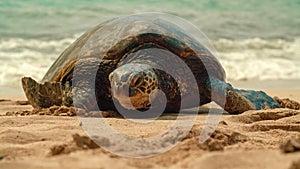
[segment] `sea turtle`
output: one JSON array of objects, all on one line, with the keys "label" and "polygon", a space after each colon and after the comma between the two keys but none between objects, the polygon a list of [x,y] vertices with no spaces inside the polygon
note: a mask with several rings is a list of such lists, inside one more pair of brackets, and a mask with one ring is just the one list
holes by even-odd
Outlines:
[{"label": "sea turtle", "polygon": [[[54,63],[43,78],[41,84],[29,77],[22,78],[22,86],[29,101],[35,108],[44,107],[49,107],[53,105],[62,105],[71,106],[76,103],[76,107],[84,108],[88,111],[95,110],[116,110],[116,104],[127,110],[136,109],[145,111],[150,108],[151,103],[163,101],[160,90],[165,94],[165,112],[177,111],[181,108],[187,108],[194,107],[214,101],[230,113],[241,113],[247,110],[254,109],[275,108],[279,107],[279,103],[262,91],[244,90],[235,89],[225,81],[225,71],[212,52],[196,38],[189,34],[179,26],[163,18],[158,18],[147,15],[133,15],[107,21],[88,31],[80,37],[64,51]],[[168,68],[170,72],[163,72],[162,68]],[[215,97],[212,96],[212,91],[215,91]]]}]

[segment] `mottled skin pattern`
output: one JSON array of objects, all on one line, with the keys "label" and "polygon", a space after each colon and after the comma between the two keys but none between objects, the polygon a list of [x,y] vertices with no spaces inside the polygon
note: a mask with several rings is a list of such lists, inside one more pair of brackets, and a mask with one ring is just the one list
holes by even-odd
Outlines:
[{"label": "mottled skin pattern", "polygon": [[[150,78],[152,81],[146,80],[146,84],[142,85],[138,83],[134,83],[135,79],[125,79],[126,83],[139,90],[135,95],[149,96],[149,88],[157,88],[163,91],[166,95],[168,99],[166,111],[179,111],[181,99],[185,99],[188,104],[190,99],[193,99],[194,95],[193,91],[198,88],[201,102],[196,105],[188,105],[186,108],[198,106],[212,101],[211,92],[212,88],[217,89],[219,97],[212,100],[221,105],[226,99],[225,110],[231,113],[240,113],[247,110],[252,109],[274,108],[279,106],[277,102],[263,92],[249,91],[235,89],[229,84],[225,82],[225,72],[221,65],[213,55],[200,43],[191,37],[175,25],[159,19],[150,22],[137,17],[128,18],[116,19],[106,22],[94,28],[83,35],[62,53],[51,67],[42,80],[43,84],[36,83],[32,78],[23,78],[22,82],[25,93],[31,103],[35,107],[48,107],[52,105],[65,105],[70,106],[74,103],[79,106],[88,110],[96,110],[98,105],[101,110],[116,109],[111,99],[121,100],[112,96],[111,89],[111,85],[120,81],[121,76],[112,78],[112,72],[118,68],[129,63],[142,64],[161,67],[161,64],[168,64],[175,67],[174,72],[184,79],[175,79],[168,74],[158,69],[150,69],[134,74],[137,76],[141,76],[145,79]],[[197,84],[189,85],[185,84],[186,79],[186,70],[180,68],[180,64],[171,60],[165,59],[167,55],[175,55],[183,61],[189,68],[192,72]],[[90,80],[76,82],[76,85],[73,81],[73,74],[82,76],[83,78],[91,76],[91,70],[97,69],[96,81]],[[149,106],[149,99],[142,104],[134,104],[135,100],[131,100],[135,108],[142,109],[147,109]],[[143,49],[160,49],[168,52],[163,52],[154,54]],[[153,79],[146,71],[154,73],[156,78],[153,84]],[[133,75],[128,69],[125,69],[125,74]],[[177,82],[183,86],[183,90],[179,90]],[[96,103],[91,95],[96,95]],[[77,86],[72,90],[69,86]],[[95,85],[95,91],[90,89]],[[154,59],[160,61],[154,63]],[[75,64],[78,69],[74,69]]]}]

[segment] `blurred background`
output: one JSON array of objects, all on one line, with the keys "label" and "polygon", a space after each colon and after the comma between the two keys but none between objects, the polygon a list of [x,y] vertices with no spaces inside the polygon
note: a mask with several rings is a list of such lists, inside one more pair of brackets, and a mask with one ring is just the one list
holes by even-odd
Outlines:
[{"label": "blurred background", "polygon": [[215,46],[219,54],[219,58],[227,73],[228,81],[247,81],[300,79],[300,0],[196,0],[173,0],[168,1],[152,0],[143,2],[135,0],[84,0],[16,0],[12,1],[0,0],[0,90],[13,89],[20,90],[20,77],[25,76],[30,76],[40,81],[47,70],[63,50],[84,32],[104,21],[116,17],[131,14],[146,12],[166,12],[183,18],[191,22],[208,36]]}]

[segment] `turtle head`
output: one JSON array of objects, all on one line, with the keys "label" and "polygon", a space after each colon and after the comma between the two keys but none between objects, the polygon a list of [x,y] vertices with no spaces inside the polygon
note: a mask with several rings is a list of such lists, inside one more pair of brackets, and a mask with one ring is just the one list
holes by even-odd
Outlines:
[{"label": "turtle head", "polygon": [[156,97],[156,89],[158,89],[158,79],[156,74],[152,67],[148,66],[150,65],[142,64],[131,63],[122,66],[118,68],[111,73],[110,72],[109,79],[111,84],[112,94],[114,98],[118,100],[121,105],[125,108],[130,110],[135,109],[144,109],[150,107],[151,100]]}]

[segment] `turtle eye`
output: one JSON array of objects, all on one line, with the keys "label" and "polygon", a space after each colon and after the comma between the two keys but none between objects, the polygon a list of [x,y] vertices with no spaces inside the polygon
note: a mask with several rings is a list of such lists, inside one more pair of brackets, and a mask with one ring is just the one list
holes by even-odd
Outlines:
[{"label": "turtle eye", "polygon": [[140,86],[143,82],[143,77],[140,75],[136,75],[132,78],[131,85],[132,86]]}]

